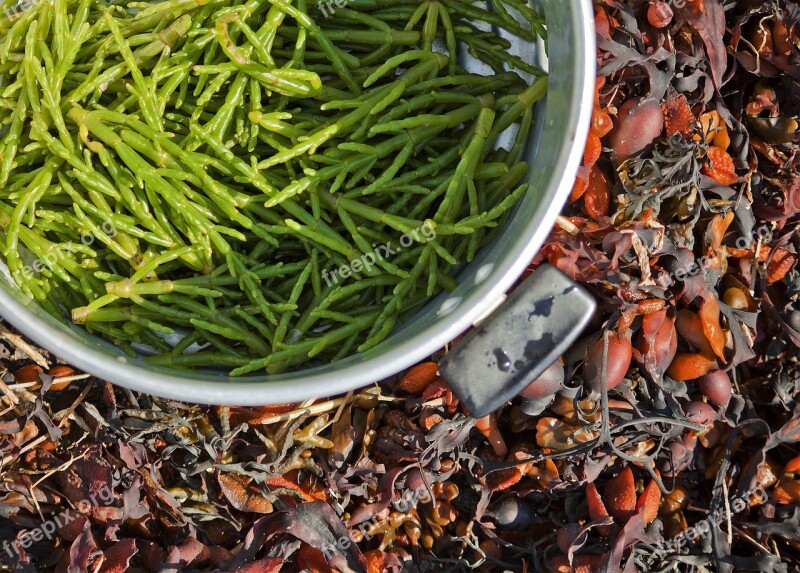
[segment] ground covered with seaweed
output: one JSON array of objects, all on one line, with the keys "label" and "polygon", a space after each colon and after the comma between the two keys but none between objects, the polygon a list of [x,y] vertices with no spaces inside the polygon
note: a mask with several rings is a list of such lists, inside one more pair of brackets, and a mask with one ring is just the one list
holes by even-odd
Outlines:
[{"label": "ground covered with seaweed", "polygon": [[800,570],[800,239],[800,138],[797,120],[800,91],[800,8],[788,0],[595,1],[599,73],[594,117],[581,171],[570,202],[530,270],[547,261],[587,288],[598,301],[598,313],[580,341],[521,396],[479,421],[467,415],[436,370],[447,348],[407,372],[346,396],[265,408],[201,407],[135,394],[77,372],[0,325],[0,565],[8,571],[218,571],[231,572],[434,571],[723,572]]}]

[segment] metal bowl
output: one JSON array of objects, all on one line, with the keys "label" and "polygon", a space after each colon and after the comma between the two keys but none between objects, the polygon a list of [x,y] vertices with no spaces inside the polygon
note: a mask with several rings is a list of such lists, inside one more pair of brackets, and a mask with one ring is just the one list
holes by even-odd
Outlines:
[{"label": "metal bowl", "polygon": [[530,164],[530,188],[493,242],[481,249],[476,259],[460,272],[458,289],[435,298],[375,348],[334,363],[282,375],[233,378],[213,373],[187,373],[154,366],[126,355],[110,343],[90,335],[80,327],[65,325],[48,315],[16,288],[3,264],[0,268],[0,299],[0,315],[42,347],[88,373],[133,390],[179,400],[210,404],[249,405],[290,402],[349,391],[396,373],[425,358],[490,313],[498,305],[544,241],[571,190],[582,153],[592,110],[595,69],[594,27],[590,0],[541,0],[548,29],[547,56],[535,46],[518,42],[512,49],[549,70],[548,98],[537,108],[537,125],[524,159]]}]

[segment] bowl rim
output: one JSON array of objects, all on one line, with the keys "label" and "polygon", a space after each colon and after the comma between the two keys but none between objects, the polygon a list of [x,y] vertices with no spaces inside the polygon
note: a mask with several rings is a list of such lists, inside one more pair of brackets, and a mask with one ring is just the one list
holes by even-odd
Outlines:
[{"label": "bowl rim", "polygon": [[[276,376],[229,378],[191,373],[171,372],[163,368],[144,367],[122,356],[112,356],[86,344],[66,328],[56,328],[30,310],[0,284],[0,315],[21,332],[56,356],[93,375],[132,390],[186,402],[248,406],[294,402],[322,396],[330,396],[360,388],[397,373],[427,357],[475,324],[504,300],[506,292],[520,276],[545,240],[571,191],[583,153],[583,143],[588,133],[593,104],[596,63],[593,14],[591,0],[542,0],[546,17],[549,7],[571,5],[570,16],[574,39],[571,46],[580,48],[572,55],[573,67],[565,72],[572,74],[570,90],[568,132],[561,140],[556,163],[561,172],[552,179],[555,183],[536,209],[536,224],[527,224],[526,233],[508,238],[507,250],[515,255],[498,262],[492,274],[500,278],[476,286],[469,294],[468,304],[387,350],[371,351],[322,367]],[[548,105],[543,120],[548,121]]]}]

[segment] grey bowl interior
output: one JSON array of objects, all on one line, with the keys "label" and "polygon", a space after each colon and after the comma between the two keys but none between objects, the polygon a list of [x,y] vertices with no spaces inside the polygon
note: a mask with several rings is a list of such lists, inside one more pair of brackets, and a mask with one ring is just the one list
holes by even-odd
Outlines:
[{"label": "grey bowl interior", "polygon": [[56,321],[19,292],[0,263],[0,277],[0,315],[36,343],[79,368],[130,389],[179,400],[209,404],[252,405],[291,402],[353,390],[400,371],[425,358],[489,313],[504,297],[504,293],[522,273],[546,237],[571,190],[582,153],[591,113],[595,70],[594,30],[590,0],[541,0],[548,28],[547,58],[534,46],[518,44],[515,49],[526,58],[547,66],[550,81],[547,99],[537,109],[537,128],[528,147],[526,160],[531,165],[529,190],[494,241],[482,249],[475,260],[459,273],[460,286],[453,292],[435,298],[381,344],[367,352],[327,365],[278,376],[253,376],[234,379],[212,373],[188,374],[153,366],[127,356],[112,345],[77,328]]}]

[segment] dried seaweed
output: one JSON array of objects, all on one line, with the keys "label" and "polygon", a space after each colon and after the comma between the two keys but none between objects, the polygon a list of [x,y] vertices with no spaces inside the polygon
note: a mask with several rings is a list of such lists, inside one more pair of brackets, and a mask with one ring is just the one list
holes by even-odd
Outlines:
[{"label": "dried seaweed", "polygon": [[[593,293],[600,308],[585,335],[554,367],[564,376],[560,391],[535,402],[521,396],[480,421],[468,416],[435,368],[444,348],[416,370],[347,396],[264,408],[204,407],[139,395],[74,371],[0,325],[0,565],[10,571],[334,572],[531,571],[634,572],[770,571],[784,573],[800,570],[800,333],[800,140],[794,122],[800,110],[800,9],[793,1],[595,1],[600,78],[581,182],[531,268],[548,261]],[[660,105],[664,128],[634,150],[620,135],[622,122],[651,122]]]}]

